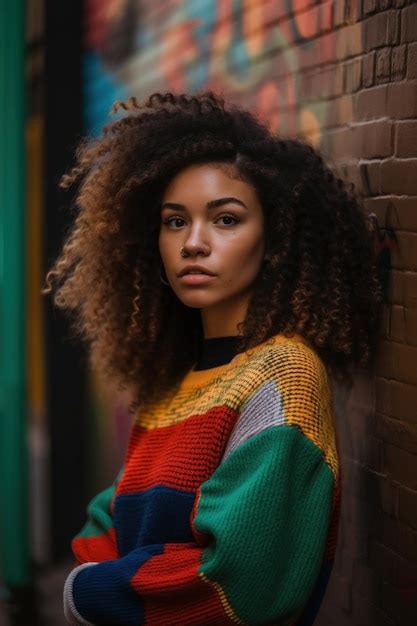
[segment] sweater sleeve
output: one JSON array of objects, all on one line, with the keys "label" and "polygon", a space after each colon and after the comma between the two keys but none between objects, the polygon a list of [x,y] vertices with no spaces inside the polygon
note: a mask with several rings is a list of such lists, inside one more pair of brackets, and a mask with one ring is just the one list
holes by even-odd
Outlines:
[{"label": "sweater sleeve", "polygon": [[314,587],[323,560],[332,507],[334,475],[321,450],[297,425],[283,423],[279,418],[277,422],[236,441],[210,478],[201,484],[190,519],[194,540],[187,543],[156,544],[138,547],[122,557],[79,567],[67,588],[68,621],[74,624],[130,624],[219,626],[225,624],[290,624],[302,612]]},{"label": "sweater sleeve", "polygon": [[266,354],[255,375],[239,380],[240,389],[245,388],[245,401],[239,410],[239,417],[225,447],[221,461],[210,477],[199,486],[189,520],[192,539],[186,542],[139,545],[124,555],[99,562],[85,560],[69,576],[65,585],[67,618],[73,624],[129,624],[184,626],[219,626],[229,624],[293,624],[302,616],[325,567],[327,542],[335,514],[334,495],[339,472],[331,407],[331,393],[326,372],[311,350],[287,343]]},{"label": "sweater sleeve", "polygon": [[100,492],[88,503],[87,510],[87,521],[79,533],[73,538],[71,546],[75,559],[76,566],[93,561],[102,561],[117,558],[118,554],[113,517],[113,506],[115,495],[117,485],[121,477],[124,468],[122,468],[111,485]]}]

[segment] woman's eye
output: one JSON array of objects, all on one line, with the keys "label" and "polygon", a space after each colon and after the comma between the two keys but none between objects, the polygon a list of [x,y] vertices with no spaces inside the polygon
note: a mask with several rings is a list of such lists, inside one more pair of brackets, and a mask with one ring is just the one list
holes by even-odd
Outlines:
[{"label": "woman's eye", "polygon": [[[232,225],[238,223],[239,221],[238,219],[231,215],[223,215],[219,217],[220,221],[222,219],[228,220],[225,223],[225,225]],[[231,219],[232,221],[232,222],[230,221]]]},{"label": "woman's eye", "polygon": [[[163,220],[163,223],[169,225],[167,226],[172,227],[172,223],[175,222],[183,222],[185,221],[181,218],[177,217],[170,217],[172,218],[167,218]],[[181,224],[180,225],[181,227]]]},{"label": "woman's eye", "polygon": [[[184,219],[179,217],[175,216],[163,219],[163,223],[167,225],[170,228],[175,230],[182,227],[185,221]],[[225,220],[222,225],[228,226],[233,225],[239,222],[239,219],[231,215],[226,214],[221,216],[216,220],[216,224],[220,220]]]}]

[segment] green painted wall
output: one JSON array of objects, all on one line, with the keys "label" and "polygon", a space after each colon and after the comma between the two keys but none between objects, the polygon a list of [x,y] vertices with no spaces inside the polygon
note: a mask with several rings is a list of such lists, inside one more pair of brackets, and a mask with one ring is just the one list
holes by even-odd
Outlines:
[{"label": "green painted wall", "polygon": [[6,583],[15,586],[28,585],[30,575],[29,540],[29,521],[27,471],[28,466],[26,430],[25,303],[25,85],[25,3],[21,0],[0,0],[0,238],[0,481],[0,575]]}]

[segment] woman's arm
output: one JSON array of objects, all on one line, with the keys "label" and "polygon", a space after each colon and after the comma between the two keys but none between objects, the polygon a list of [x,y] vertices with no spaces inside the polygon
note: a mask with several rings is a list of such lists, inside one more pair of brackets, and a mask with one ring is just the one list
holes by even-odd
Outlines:
[{"label": "woman's arm", "polygon": [[324,556],[332,508],[334,475],[321,450],[296,425],[281,425],[267,427],[243,440],[221,463],[208,481],[201,485],[190,520],[195,540],[189,543],[158,544],[138,547],[122,558],[81,566],[66,586],[67,619],[73,623],[112,624],[199,625],[288,623],[302,612],[315,585]]},{"label": "woman's arm", "polygon": [[120,480],[123,469],[121,469],[111,486],[108,487],[97,494],[89,503],[87,507],[87,521],[79,533],[73,538],[71,546],[75,559],[75,565],[79,565],[93,561],[103,561],[118,558],[118,552],[116,542],[114,525],[113,520],[113,506],[117,484]]}]

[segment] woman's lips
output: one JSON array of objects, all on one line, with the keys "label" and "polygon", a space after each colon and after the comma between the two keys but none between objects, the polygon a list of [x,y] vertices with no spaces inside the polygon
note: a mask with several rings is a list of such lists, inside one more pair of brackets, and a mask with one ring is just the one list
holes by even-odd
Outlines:
[{"label": "woman's lips", "polygon": [[186,284],[192,285],[196,285],[205,284],[211,281],[217,277],[215,276],[202,273],[189,273],[179,277],[180,281]]}]

